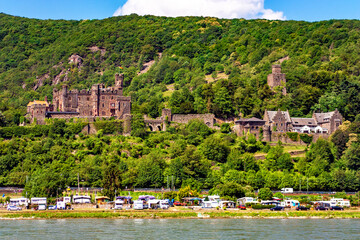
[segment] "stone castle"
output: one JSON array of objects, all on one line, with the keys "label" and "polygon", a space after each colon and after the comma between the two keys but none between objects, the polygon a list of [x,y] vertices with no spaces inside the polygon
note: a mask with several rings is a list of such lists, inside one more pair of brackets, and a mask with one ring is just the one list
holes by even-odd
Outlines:
[{"label": "stone castle", "polygon": [[32,124],[35,120],[37,124],[45,124],[45,118],[60,118],[64,119],[75,118],[86,118],[90,121],[92,121],[97,117],[107,118],[114,117],[117,119],[124,119],[126,115],[130,115],[131,105],[131,97],[123,96],[123,85],[124,75],[115,74],[115,86],[111,87],[105,88],[103,84],[96,84],[91,87],[91,90],[71,90],[69,91],[67,86],[63,84],[62,89],[58,90],[54,87],[53,94],[53,103],[48,102],[46,96],[44,101],[39,101],[35,100],[27,105],[27,115]]}]

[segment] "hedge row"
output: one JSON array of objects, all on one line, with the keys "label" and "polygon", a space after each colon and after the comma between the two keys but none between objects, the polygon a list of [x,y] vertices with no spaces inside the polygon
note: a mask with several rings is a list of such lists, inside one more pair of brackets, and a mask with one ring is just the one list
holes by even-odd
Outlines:
[{"label": "hedge row", "polygon": [[113,134],[117,133],[118,134],[122,134],[123,132],[123,121],[115,120],[104,120],[102,121],[98,121],[94,122],[95,129],[98,130],[96,131],[102,130],[104,134]]}]

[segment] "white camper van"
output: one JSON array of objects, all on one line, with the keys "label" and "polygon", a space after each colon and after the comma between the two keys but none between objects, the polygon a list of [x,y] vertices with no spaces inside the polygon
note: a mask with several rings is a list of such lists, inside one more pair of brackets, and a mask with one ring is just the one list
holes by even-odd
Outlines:
[{"label": "white camper van", "polygon": [[281,193],[293,193],[293,188],[282,188],[281,191]]},{"label": "white camper van", "polygon": [[135,200],[133,204],[133,209],[138,210],[143,210],[144,208],[144,204],[142,200]]}]

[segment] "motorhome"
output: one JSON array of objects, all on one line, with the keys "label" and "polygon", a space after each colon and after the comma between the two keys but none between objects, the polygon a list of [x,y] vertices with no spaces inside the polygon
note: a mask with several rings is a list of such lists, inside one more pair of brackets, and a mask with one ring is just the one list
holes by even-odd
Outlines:
[{"label": "motorhome", "polygon": [[143,208],[146,209],[150,206],[148,204],[149,200],[155,200],[155,197],[151,195],[140,195],[138,199],[138,200],[142,200],[143,202]]},{"label": "motorhome", "polygon": [[170,207],[169,202],[168,200],[160,200],[159,205],[161,209],[168,209]]},{"label": "motorhome", "polygon": [[43,198],[35,197],[33,198],[31,198],[31,203],[32,205],[47,204],[47,198]]},{"label": "motorhome", "polygon": [[78,196],[73,196],[73,203],[83,204],[90,203],[91,203],[91,197],[86,195],[76,195]]},{"label": "motorhome", "polygon": [[71,197],[61,197],[57,199],[57,204],[56,202],[57,209],[61,210],[70,209],[71,207]]},{"label": "motorhome", "polygon": [[33,197],[35,198],[31,198],[31,204],[33,205],[37,205],[36,209],[41,210],[46,210],[47,206],[46,208],[47,204],[47,198],[43,198]]},{"label": "motorhome", "polygon": [[123,209],[124,201],[122,198],[116,198],[114,208],[115,209],[119,210]]},{"label": "motorhome", "polygon": [[245,197],[237,199],[237,204],[240,205],[246,205],[247,203],[252,204],[257,204],[258,202],[257,198],[249,197]]},{"label": "motorhome", "polygon": [[152,200],[148,200],[148,208],[151,209],[158,209],[160,206],[160,200],[158,199],[150,199]]},{"label": "motorhome", "polygon": [[235,208],[236,206],[235,202],[231,201],[220,201],[219,203],[219,207],[222,208]]},{"label": "motorhome", "polygon": [[289,193],[293,193],[293,188],[282,188],[281,191],[281,193],[286,193],[284,194]]},{"label": "motorhome", "polygon": [[144,209],[144,205],[143,200],[135,200],[133,204],[133,209],[137,210],[141,210]]},{"label": "motorhome", "polygon": [[348,207],[352,206],[350,204],[350,200],[341,198],[333,198],[329,201],[331,202],[331,206],[335,206],[335,205],[344,207]]},{"label": "motorhome", "polygon": [[288,200],[283,200],[280,205],[280,206],[285,207],[295,207],[300,205],[300,204],[298,200],[286,199]]},{"label": "motorhome", "polygon": [[201,204],[202,208],[215,208],[219,207],[220,197],[221,196],[215,195],[211,195],[213,196],[208,196],[208,201],[203,201]]},{"label": "motorhome", "polygon": [[29,202],[28,198],[12,198],[14,199],[10,199],[10,205],[17,206],[27,206]]},{"label": "motorhome", "polygon": [[261,200],[260,204],[263,205],[276,205],[276,206],[280,205],[280,202],[275,200]]}]

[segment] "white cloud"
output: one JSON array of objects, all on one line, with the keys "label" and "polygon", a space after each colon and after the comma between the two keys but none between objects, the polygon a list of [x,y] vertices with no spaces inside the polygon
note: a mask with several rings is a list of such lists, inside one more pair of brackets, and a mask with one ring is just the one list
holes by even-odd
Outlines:
[{"label": "white cloud", "polygon": [[264,0],[128,0],[123,6],[116,10],[113,16],[128,15],[134,13],[141,15],[145,15],[168,16],[172,17],[183,16],[206,16],[222,18],[245,18],[247,19],[262,18],[274,20],[275,19],[285,20],[286,18],[282,12],[264,8]]}]

